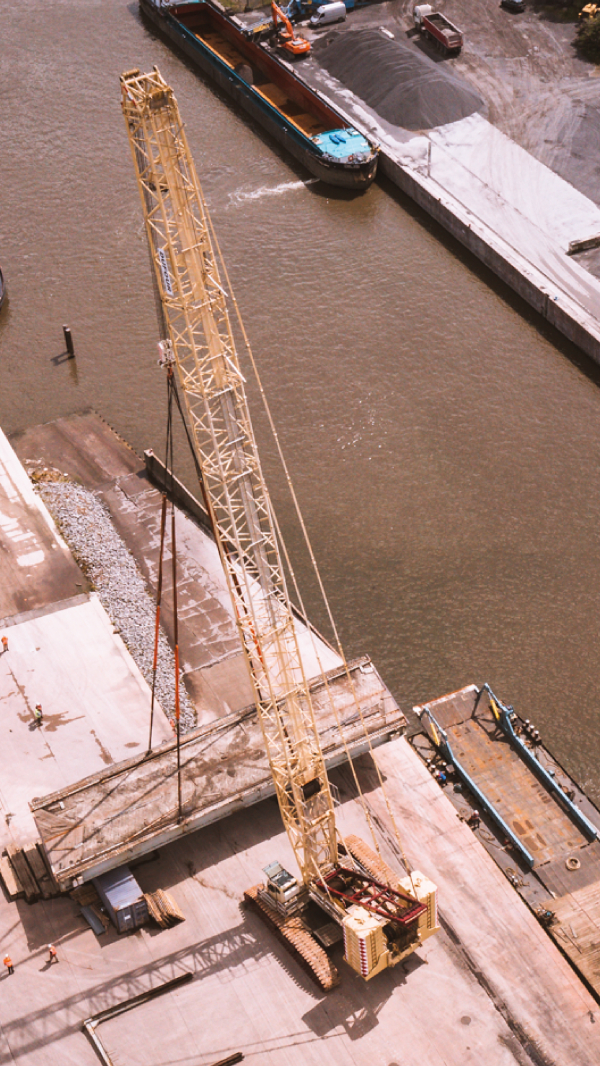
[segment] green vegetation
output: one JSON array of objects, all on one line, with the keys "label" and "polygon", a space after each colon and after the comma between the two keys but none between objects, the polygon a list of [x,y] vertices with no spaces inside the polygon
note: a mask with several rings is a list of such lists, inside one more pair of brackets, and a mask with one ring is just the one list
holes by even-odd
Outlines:
[{"label": "green vegetation", "polygon": [[577,32],[577,36],[575,44],[577,49],[583,57],[596,63],[600,63],[600,14],[599,14],[590,19],[582,20]]}]

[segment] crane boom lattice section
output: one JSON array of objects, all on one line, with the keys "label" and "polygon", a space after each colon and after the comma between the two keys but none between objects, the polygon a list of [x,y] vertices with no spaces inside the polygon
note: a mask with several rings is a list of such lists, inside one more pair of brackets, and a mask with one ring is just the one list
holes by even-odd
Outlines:
[{"label": "crane boom lattice section", "polygon": [[202,477],[204,495],[209,508],[248,665],[283,820],[305,882],[311,882],[338,861],[333,806],[307,681],[304,672],[268,492],[263,478],[227,308],[227,296],[221,280],[211,238],[208,215],[173,92],[156,69],[150,75],[132,71],[122,76],[122,102],[143,206],[148,238],[168,336],[165,351],[174,365]]}]

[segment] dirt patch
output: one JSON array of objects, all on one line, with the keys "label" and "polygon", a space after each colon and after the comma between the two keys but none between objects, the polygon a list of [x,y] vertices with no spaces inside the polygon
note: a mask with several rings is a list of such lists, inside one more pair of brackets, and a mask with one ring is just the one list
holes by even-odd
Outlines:
[{"label": "dirt patch", "polygon": [[385,36],[377,29],[359,29],[348,32],[333,31],[313,44],[314,55],[319,64],[371,107],[385,120],[410,131],[430,129],[456,121],[484,109],[484,101],[474,89],[461,79],[414,48]]}]

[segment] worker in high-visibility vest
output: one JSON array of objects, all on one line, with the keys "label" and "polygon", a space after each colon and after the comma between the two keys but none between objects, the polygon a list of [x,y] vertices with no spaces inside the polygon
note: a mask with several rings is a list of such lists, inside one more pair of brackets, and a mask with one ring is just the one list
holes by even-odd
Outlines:
[{"label": "worker in high-visibility vest", "polygon": [[7,953],[4,957],[3,962],[7,970],[7,975],[12,975],[14,972],[14,967],[11,958]]}]

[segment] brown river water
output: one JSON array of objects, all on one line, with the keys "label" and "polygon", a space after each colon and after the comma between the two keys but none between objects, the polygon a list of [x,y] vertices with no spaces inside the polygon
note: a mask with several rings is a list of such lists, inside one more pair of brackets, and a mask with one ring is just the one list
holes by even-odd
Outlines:
[{"label": "brown river water", "polygon": [[[165,383],[156,365],[157,324],[141,211],[119,100],[118,76],[125,68],[158,66],[177,94],[200,176],[348,655],[369,652],[404,709],[472,682],[488,681],[500,696],[534,721],[548,745],[598,801],[600,740],[600,374],[418,211],[382,182],[354,199],[314,183],[140,22],[136,3],[124,0],[32,0],[0,6],[1,260],[11,295],[0,319],[0,424],[7,433],[92,406],[138,450],[164,447]],[[257,431],[271,492],[316,623],[323,623],[265,423],[251,389]],[[63,349],[62,323],[72,326],[77,364],[52,362]]]}]

